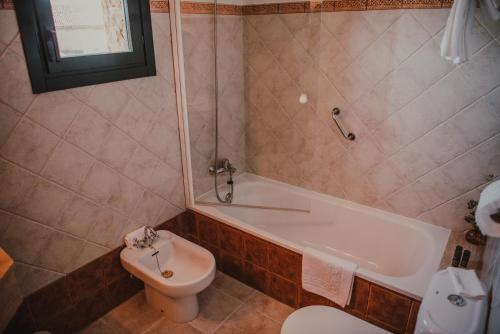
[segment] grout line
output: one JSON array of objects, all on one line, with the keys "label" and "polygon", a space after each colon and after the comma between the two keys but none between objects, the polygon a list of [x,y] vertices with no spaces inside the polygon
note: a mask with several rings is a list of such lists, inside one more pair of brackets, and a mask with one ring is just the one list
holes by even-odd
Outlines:
[{"label": "grout line", "polygon": [[447,204],[467,194],[478,190],[483,187],[487,184],[500,180],[500,176],[496,176],[493,180],[489,181],[485,181],[485,182],[454,197],[428,210],[421,213],[416,217],[417,219],[422,216],[429,213],[434,210]]},{"label": "grout line", "polygon": [[245,306],[245,305],[246,304],[242,303],[239,305],[222,320],[213,330],[208,333],[211,334],[216,334],[217,331],[226,323],[229,318]]},{"label": "grout line", "polygon": [[[465,111],[500,87],[500,85],[494,88],[485,94],[478,98],[455,113],[450,117],[443,121],[439,123],[433,128],[425,133],[423,135],[404,146],[393,154],[388,156],[388,160],[397,154],[407,147],[428,135],[433,131],[447,124],[451,120],[456,117],[461,113]],[[456,156],[451,158],[450,159],[418,176],[418,177],[413,180],[410,180],[407,186],[411,185],[426,175],[444,166],[450,162],[464,155],[474,149],[478,146],[499,134],[497,133],[468,148],[464,151]],[[407,187],[406,186],[392,192],[381,200],[387,200],[391,196],[403,189]]]}]

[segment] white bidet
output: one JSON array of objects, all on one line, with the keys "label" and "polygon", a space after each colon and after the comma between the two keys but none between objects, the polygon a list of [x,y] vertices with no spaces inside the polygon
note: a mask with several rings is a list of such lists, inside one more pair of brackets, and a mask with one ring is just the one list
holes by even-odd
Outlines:
[{"label": "white bidet", "polygon": [[155,309],[161,312],[168,318],[176,322],[187,322],[194,319],[198,314],[199,310],[197,294],[209,286],[215,277],[215,258],[209,251],[191,242],[168,231],[158,231],[159,239],[154,242],[151,247],[141,249],[136,247],[123,249],[120,256],[123,267],[133,275],[144,282],[147,302]]}]

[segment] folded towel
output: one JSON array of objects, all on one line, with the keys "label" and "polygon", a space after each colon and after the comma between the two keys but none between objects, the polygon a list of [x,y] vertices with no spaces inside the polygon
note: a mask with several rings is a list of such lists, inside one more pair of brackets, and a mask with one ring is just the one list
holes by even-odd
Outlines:
[{"label": "folded towel", "polygon": [[350,301],[354,279],[357,264],[311,248],[305,248],[303,252],[302,269],[302,287],[306,290],[324,297],[331,300],[344,308]]},{"label": "folded towel", "polygon": [[447,270],[450,276],[451,281],[454,287],[455,293],[464,297],[471,298],[476,298],[486,296],[486,293],[481,283],[474,270],[467,270],[459,268],[452,267],[448,267]]},{"label": "folded towel", "polygon": [[440,52],[441,50],[441,56],[457,64],[468,60],[469,55],[468,44],[471,38],[472,26],[474,20],[475,0],[455,0],[449,15],[441,43]]},{"label": "folded towel", "polygon": [[135,241],[138,240],[142,239],[144,236],[144,232],[145,226],[143,226],[125,235],[124,239],[125,245],[128,247],[126,248],[132,249],[134,246]]}]

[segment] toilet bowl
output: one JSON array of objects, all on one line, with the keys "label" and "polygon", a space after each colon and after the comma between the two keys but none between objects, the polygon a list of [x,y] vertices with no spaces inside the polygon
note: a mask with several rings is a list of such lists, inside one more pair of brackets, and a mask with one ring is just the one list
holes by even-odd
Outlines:
[{"label": "toilet bowl", "polygon": [[332,307],[316,305],[318,306],[308,306],[295,311],[284,322],[281,329],[281,334],[367,334],[388,334],[390,333],[367,322]]},{"label": "toilet bowl", "polygon": [[207,250],[168,231],[158,231],[159,239],[154,242],[151,248],[140,249],[135,247],[123,249],[120,255],[122,266],[134,276],[144,282],[146,299],[149,305],[161,312],[168,318],[176,322],[187,322],[194,319],[198,315],[199,309],[197,294],[209,286],[215,277],[215,260],[213,255]]}]

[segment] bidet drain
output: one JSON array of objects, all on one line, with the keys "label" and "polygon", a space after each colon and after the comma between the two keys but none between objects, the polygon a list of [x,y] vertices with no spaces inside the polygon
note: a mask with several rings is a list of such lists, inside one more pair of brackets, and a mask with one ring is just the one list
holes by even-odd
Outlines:
[{"label": "bidet drain", "polygon": [[174,272],[170,270],[166,270],[161,273],[162,277],[167,278],[171,278],[174,274]]}]

